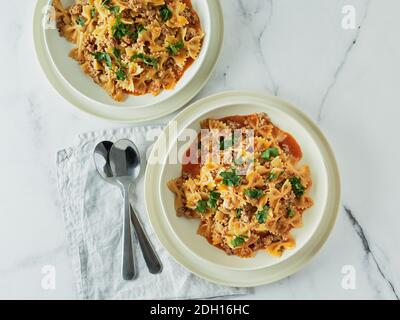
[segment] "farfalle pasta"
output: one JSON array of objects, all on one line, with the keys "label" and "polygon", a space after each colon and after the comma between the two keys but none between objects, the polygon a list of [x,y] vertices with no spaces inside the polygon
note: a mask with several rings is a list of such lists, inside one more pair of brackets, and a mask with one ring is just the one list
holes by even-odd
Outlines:
[{"label": "farfalle pasta", "polygon": [[76,45],[69,55],[79,63],[84,73],[88,75],[110,95],[115,101],[123,101],[129,95],[144,95],[150,93],[157,96],[164,89],[169,90],[174,88],[184,73],[198,57],[201,50],[204,35],[198,15],[193,8],[190,0],[76,0],[74,5],[65,8],[59,0],[53,0],[53,6],[55,10],[55,16],[60,35]]},{"label": "farfalle pasta", "polygon": [[[307,165],[300,166],[299,162],[302,157],[301,148],[293,137],[273,124],[267,115],[262,113],[243,116],[233,116],[220,119],[207,119],[201,122],[202,133],[187,153],[182,168],[182,175],[168,183],[168,187],[175,195],[175,205],[178,216],[200,219],[198,234],[205,237],[209,243],[223,250],[228,254],[243,257],[252,257],[257,250],[264,250],[272,256],[281,256],[285,250],[295,247],[295,240],[291,234],[291,230],[302,226],[302,217],[305,211],[313,205],[313,201],[308,195],[312,185],[310,170]],[[212,156],[212,145],[216,141],[220,144],[217,149],[218,161]],[[222,161],[226,156],[231,157],[231,161]],[[248,132],[253,134],[245,138]]]}]

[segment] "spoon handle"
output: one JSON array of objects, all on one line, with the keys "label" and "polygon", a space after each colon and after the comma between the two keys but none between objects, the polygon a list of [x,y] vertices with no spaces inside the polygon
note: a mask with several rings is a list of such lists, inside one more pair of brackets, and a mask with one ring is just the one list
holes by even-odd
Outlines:
[{"label": "spoon handle", "polygon": [[123,229],[123,242],[122,265],[122,276],[124,280],[132,280],[137,277],[136,271],[133,252],[131,231],[130,216],[130,207],[128,191],[128,187],[124,186],[124,206]]},{"label": "spoon handle", "polygon": [[162,264],[157,254],[151,244],[145,231],[144,230],[142,225],[137,215],[132,206],[131,207],[131,215],[132,223],[134,227],[144,259],[148,268],[149,272],[153,274],[158,274],[162,272]]}]

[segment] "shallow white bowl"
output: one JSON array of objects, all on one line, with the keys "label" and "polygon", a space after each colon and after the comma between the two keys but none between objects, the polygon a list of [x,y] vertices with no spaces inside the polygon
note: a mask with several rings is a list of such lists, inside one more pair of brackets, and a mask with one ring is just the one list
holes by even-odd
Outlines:
[{"label": "shallow white bowl", "polygon": [[[209,78],[218,58],[222,44],[223,34],[223,24],[221,8],[218,1],[212,0],[192,0],[193,6],[199,15],[205,35],[203,46],[199,57],[185,73],[173,90],[164,90],[160,95],[156,96],[149,94],[142,96],[129,96],[125,102],[120,103],[115,101],[88,76],[84,74],[78,64],[67,55],[74,46],[59,36],[57,29],[47,27],[45,9],[51,1],[47,0],[39,0],[35,13],[34,24],[34,36],[37,55],[44,71],[55,88],[67,99],[82,110],[101,117],[122,122],[138,122],[151,120],[168,114],[180,108],[202,89]],[[63,4],[67,5],[73,3],[73,0],[62,0]]]},{"label": "shallow white bowl", "polygon": [[[270,279],[276,279],[294,272],[292,267],[297,265],[293,261],[306,261],[311,257],[308,252],[312,248],[319,248],[327,237],[336,217],[340,200],[340,187],[338,171],[335,159],[327,141],[317,127],[302,113],[287,103],[265,94],[242,92],[231,92],[221,94],[198,101],[179,114],[175,119],[177,127],[176,134],[169,131],[174,124],[173,120],[156,144],[150,157],[145,182],[146,202],[150,219],[160,240],[177,260],[193,272],[212,281],[237,285],[241,285],[239,279],[225,279],[223,273],[219,274],[217,279],[213,278],[218,269],[238,273],[242,276],[247,272],[260,272],[261,277],[264,270],[277,270],[270,274]],[[184,128],[199,130],[199,121],[208,117],[219,117],[238,114],[247,114],[255,112],[266,112],[277,126],[293,134],[302,148],[303,154],[302,162],[309,164],[312,173],[313,187],[310,194],[316,204],[304,214],[304,227],[292,231],[297,243],[296,248],[289,250],[280,258],[272,257],[260,250],[254,258],[245,259],[234,256],[229,256],[223,251],[212,246],[202,237],[196,233],[200,221],[176,217],[174,206],[174,196],[168,189],[166,185],[168,181],[181,175],[181,164],[168,164],[167,158],[170,152],[187,144],[182,135]],[[210,271],[206,275],[199,270],[202,268]],[[259,285],[267,280],[259,280]],[[159,154],[165,154],[160,159]],[[247,279],[241,279],[245,284]]]}]

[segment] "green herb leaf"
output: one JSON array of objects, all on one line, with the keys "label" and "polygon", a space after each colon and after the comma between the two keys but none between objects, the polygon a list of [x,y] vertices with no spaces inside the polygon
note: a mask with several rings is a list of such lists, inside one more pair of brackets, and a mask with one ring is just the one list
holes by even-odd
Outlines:
[{"label": "green herb leaf", "polygon": [[257,199],[261,198],[263,194],[263,190],[254,188],[256,189],[246,189],[244,193],[245,193],[246,196],[253,199]]},{"label": "green herb leaf", "polygon": [[146,31],[146,28],[142,25],[138,25],[137,24],[136,29],[137,34],[139,34],[144,31]]},{"label": "green herb leaf", "polygon": [[238,208],[236,211],[236,218],[239,219],[241,218],[242,213],[242,209]]},{"label": "green herb leaf", "polygon": [[116,75],[118,80],[126,80],[127,76],[124,70],[120,68],[120,69],[117,70]]},{"label": "green herb leaf", "polygon": [[198,201],[197,205],[196,210],[201,213],[205,213],[207,208],[207,201],[203,200],[199,200],[201,201]]},{"label": "green herb leaf", "polygon": [[104,0],[101,5],[102,5],[102,7],[108,8],[110,4],[111,0]]},{"label": "green herb leaf", "polygon": [[236,236],[231,242],[231,243],[233,247],[237,247],[243,245],[245,241],[244,237],[240,236]]},{"label": "green herb leaf", "polygon": [[232,140],[230,139],[225,140],[222,136],[222,138],[220,142],[220,150],[225,150],[233,146],[234,144]]},{"label": "green herb leaf", "polygon": [[261,156],[262,158],[266,160],[270,160],[272,156],[273,157],[277,157],[279,154],[279,150],[277,148],[273,147],[271,148],[269,148],[262,153]]},{"label": "green herb leaf", "polygon": [[210,193],[210,196],[208,201],[207,202],[208,207],[215,209],[216,207],[217,202],[220,197],[221,194],[217,192],[214,191]]},{"label": "green herb leaf", "polygon": [[92,8],[91,11],[91,17],[94,18],[95,18],[97,13],[96,8]]},{"label": "green herb leaf", "polygon": [[105,52],[96,52],[93,54],[96,60],[101,63],[103,60],[110,69],[112,67],[112,63],[111,58],[109,54]]},{"label": "green herb leaf", "polygon": [[86,21],[86,19],[84,18],[85,17],[79,16],[76,21],[77,24],[82,27],[85,25]]},{"label": "green herb leaf", "polygon": [[226,139],[223,137],[221,137],[220,144],[220,150],[225,150],[229,148],[234,146],[236,142],[234,133],[233,135],[232,133],[232,138],[230,139]]},{"label": "green herb leaf", "polygon": [[229,186],[237,186],[240,184],[241,178],[241,177],[237,175],[236,168],[231,168],[231,169],[220,173],[220,175],[223,179],[222,184]]},{"label": "green herb leaf", "polygon": [[291,218],[295,216],[295,212],[290,206],[287,210],[287,216]]},{"label": "green herb leaf", "polygon": [[107,53],[105,53],[105,59],[106,65],[110,68],[112,68],[112,63],[110,55]]},{"label": "green herb leaf", "polygon": [[296,197],[300,197],[304,194],[305,188],[302,184],[301,181],[301,179],[297,177],[292,177],[294,178],[290,178],[289,180],[292,186],[292,189]]},{"label": "green herb leaf", "polygon": [[146,29],[143,25],[137,25],[135,28],[135,32],[131,33],[130,35],[132,39],[136,41],[138,38],[140,34],[141,33],[147,30]]},{"label": "green herb leaf", "polygon": [[179,51],[180,50],[184,48],[184,44],[183,41],[181,41],[179,42],[174,44],[170,44],[167,48],[168,52],[172,55],[176,55]]},{"label": "green herb leaf", "polygon": [[120,60],[121,58],[121,53],[119,49],[115,47],[113,49],[113,55],[114,55],[116,59]]},{"label": "green herb leaf", "polygon": [[124,37],[124,36],[129,35],[130,31],[129,29],[129,25],[125,24],[122,22],[121,21],[121,17],[119,16],[118,15],[115,23],[112,28],[113,36],[115,39],[120,40]]},{"label": "green herb leaf", "polygon": [[164,22],[168,21],[172,16],[173,14],[171,10],[169,9],[167,5],[163,5],[160,9],[160,13],[161,17]]},{"label": "green herb leaf", "polygon": [[275,180],[277,178],[277,174],[271,171],[269,175],[268,180],[271,181]]},{"label": "green herb leaf", "polygon": [[153,57],[145,55],[146,54],[140,53],[136,53],[138,54],[134,54],[131,58],[131,61],[135,61],[137,59],[141,59],[145,64],[154,67],[156,70],[158,66],[157,59]]},{"label": "green herb leaf", "polygon": [[113,6],[108,9],[115,15],[117,15],[120,11],[120,7],[118,6]]},{"label": "green herb leaf", "polygon": [[295,212],[291,207],[288,207],[286,212],[289,218],[293,218],[296,214],[296,210]]},{"label": "green herb leaf", "polygon": [[263,208],[263,210],[257,212],[256,217],[256,218],[260,224],[265,223],[266,220],[268,216],[268,212],[270,208],[268,207],[270,206],[266,205]]}]

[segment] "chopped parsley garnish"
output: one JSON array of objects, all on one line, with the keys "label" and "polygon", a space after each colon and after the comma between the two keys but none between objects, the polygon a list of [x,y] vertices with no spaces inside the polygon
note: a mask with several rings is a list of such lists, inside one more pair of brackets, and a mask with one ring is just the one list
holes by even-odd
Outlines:
[{"label": "chopped parsley garnish", "polygon": [[168,21],[172,17],[173,13],[172,12],[167,5],[163,5],[160,9],[160,13],[161,17],[164,22]]},{"label": "chopped parsley garnish", "polygon": [[183,41],[179,41],[181,42],[178,42],[174,44],[170,44],[167,48],[168,52],[172,55],[176,55],[179,51],[180,50],[184,48],[184,44]]},{"label": "chopped parsley garnish", "polygon": [[92,18],[96,17],[97,11],[96,13],[96,8],[92,8],[91,11],[91,16]]},{"label": "chopped parsley garnish", "polygon": [[156,69],[157,69],[158,63],[157,64],[157,59],[153,57],[145,55],[146,54],[140,53],[136,53],[131,57],[131,61],[135,61],[137,59],[141,59],[145,64],[153,67]]},{"label": "chopped parsley garnish", "polygon": [[217,202],[220,197],[221,194],[217,192],[213,191],[210,194],[209,200],[207,202],[208,207],[211,208],[215,209],[216,207]]},{"label": "chopped parsley garnish", "polygon": [[246,193],[244,194],[250,198],[255,199],[261,198],[263,194],[263,190],[254,188],[256,189],[246,189],[244,193]]},{"label": "chopped parsley garnish", "polygon": [[262,153],[261,156],[262,158],[266,160],[270,160],[272,156],[273,157],[277,157],[279,154],[279,150],[277,148],[273,147],[271,148],[269,148]]},{"label": "chopped parsley garnish", "polygon": [[269,182],[270,181],[276,180],[279,177],[285,172],[283,171],[279,171],[277,172],[272,170],[269,175],[268,180],[269,178]]},{"label": "chopped parsley garnish", "polygon": [[236,236],[231,242],[231,243],[233,247],[237,247],[243,245],[243,244],[245,241],[244,237],[242,236]]},{"label": "chopped parsley garnish", "polygon": [[108,8],[109,4],[110,4],[111,0],[104,0],[102,3],[102,7],[104,7]]},{"label": "chopped parsley garnish", "polygon": [[257,212],[256,217],[256,218],[260,224],[265,223],[266,220],[268,216],[268,212],[270,208],[269,207],[268,205],[265,205],[262,210]]},{"label": "chopped parsley garnish", "polygon": [[118,6],[113,6],[109,8],[110,12],[111,12],[115,15],[117,15],[120,11],[120,7]]},{"label": "chopped parsley garnish", "polygon": [[224,150],[226,149],[234,146],[236,142],[234,133],[233,135],[232,133],[232,138],[230,139],[225,139],[225,137],[221,137],[220,142],[220,150]]},{"label": "chopped parsley garnish", "polygon": [[269,181],[272,181],[276,179],[278,175],[274,172],[271,171],[268,178]]},{"label": "chopped parsley garnish", "polygon": [[236,168],[232,167],[231,169],[220,173],[220,175],[223,179],[222,184],[229,186],[237,186],[240,184],[241,178],[241,177],[237,175]]},{"label": "chopped parsley garnish", "polygon": [[136,28],[137,32],[140,33],[147,30],[145,28],[143,25],[137,25]]},{"label": "chopped parsley garnish", "polygon": [[138,25],[135,27],[135,31],[130,34],[130,37],[136,41],[138,38],[140,34],[141,33],[147,30],[146,29],[143,25]]},{"label": "chopped parsley garnish", "polygon": [[296,197],[300,197],[304,194],[305,188],[302,184],[301,181],[301,179],[297,177],[292,177],[294,178],[290,178],[289,180],[292,186],[292,189]]},{"label": "chopped parsley garnish", "polygon": [[102,3],[102,7],[106,8],[107,9],[116,16],[117,16],[120,11],[120,7],[118,6],[110,6],[110,2],[112,1],[108,0],[104,0]]},{"label": "chopped parsley garnish", "polygon": [[119,16],[118,15],[115,23],[112,28],[113,36],[115,39],[120,40],[124,37],[124,36],[129,35],[130,31],[129,29],[129,25],[125,24],[122,22],[121,21],[121,17]]},{"label": "chopped parsley garnish", "polygon": [[76,21],[76,22],[78,25],[83,27],[85,25],[86,21],[86,19],[84,17],[80,16],[79,16]]},{"label": "chopped parsley garnish", "polygon": [[198,201],[197,205],[196,210],[201,213],[205,213],[207,208],[207,201],[205,200],[201,200],[199,201]]},{"label": "chopped parsley garnish", "polygon": [[146,28],[142,25],[137,25],[136,28],[136,32],[138,36],[141,32],[146,31]]},{"label": "chopped parsley garnish", "polygon": [[295,212],[290,206],[287,210],[287,216],[291,218],[295,216]]},{"label": "chopped parsley garnish", "polygon": [[115,47],[113,49],[113,55],[114,55],[116,59],[120,60],[121,58],[121,53],[119,49]]},{"label": "chopped parsley garnish", "polygon": [[118,80],[126,80],[127,76],[124,70],[120,68],[120,69],[117,70],[116,73],[115,73]]},{"label": "chopped parsley garnish", "polygon": [[238,208],[236,211],[236,218],[239,219],[241,218],[242,213],[242,209]]},{"label": "chopped parsley garnish", "polygon": [[93,54],[96,60],[101,63],[103,60],[110,69],[112,67],[112,63],[111,58],[109,54],[105,52],[96,52]]}]

